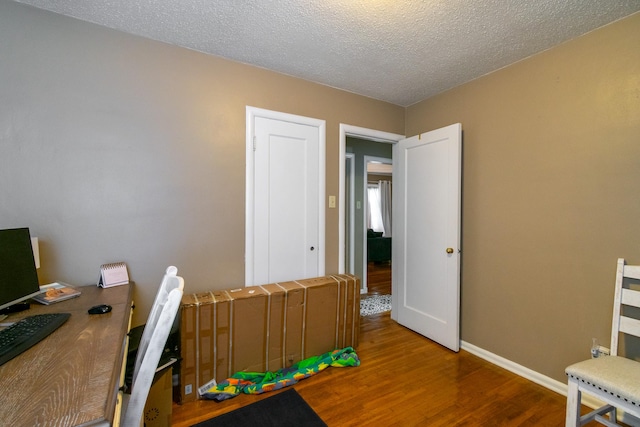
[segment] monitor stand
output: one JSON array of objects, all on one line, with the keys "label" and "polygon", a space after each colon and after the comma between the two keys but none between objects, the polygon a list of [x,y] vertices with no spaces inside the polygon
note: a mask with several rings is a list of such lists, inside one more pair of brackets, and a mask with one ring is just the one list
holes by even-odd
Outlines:
[{"label": "monitor stand", "polygon": [[7,314],[19,312],[26,310],[30,308],[30,303],[28,302],[21,302],[13,305],[0,310],[0,315],[3,314]]}]

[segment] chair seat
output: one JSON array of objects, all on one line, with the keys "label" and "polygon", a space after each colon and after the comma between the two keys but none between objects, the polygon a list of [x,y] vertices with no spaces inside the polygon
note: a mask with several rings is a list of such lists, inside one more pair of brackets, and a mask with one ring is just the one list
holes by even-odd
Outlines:
[{"label": "chair seat", "polygon": [[568,376],[595,387],[614,396],[622,398],[636,407],[640,407],[640,363],[623,357],[611,356],[604,356],[598,358],[586,360],[569,366],[565,371]]}]

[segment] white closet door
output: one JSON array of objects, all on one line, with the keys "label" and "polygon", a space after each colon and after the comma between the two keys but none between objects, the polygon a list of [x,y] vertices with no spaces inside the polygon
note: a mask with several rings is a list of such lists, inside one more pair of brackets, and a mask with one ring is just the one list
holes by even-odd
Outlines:
[{"label": "white closet door", "polygon": [[248,146],[247,167],[252,172],[247,174],[247,254],[246,285],[255,285],[320,276],[324,274],[324,122],[305,118],[258,110],[253,110],[255,114],[248,118],[252,125]]}]

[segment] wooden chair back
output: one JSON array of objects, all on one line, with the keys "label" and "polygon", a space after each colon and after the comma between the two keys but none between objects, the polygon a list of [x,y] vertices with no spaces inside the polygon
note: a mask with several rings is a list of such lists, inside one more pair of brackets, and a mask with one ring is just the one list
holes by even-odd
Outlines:
[{"label": "wooden chair back", "polygon": [[131,394],[122,409],[122,426],[128,427],[143,426],[142,418],[145,404],[161,357],[180,306],[184,288],[184,281],[182,277],[177,276],[177,269],[169,266],[163,279],[143,333],[136,357]]},{"label": "wooden chair back", "polygon": [[640,266],[632,265],[626,265],[625,259],[618,259],[615,288],[613,314],[610,353],[614,356],[618,355],[619,342],[621,333],[640,337],[640,319],[625,314],[624,306],[628,306],[640,308]]}]

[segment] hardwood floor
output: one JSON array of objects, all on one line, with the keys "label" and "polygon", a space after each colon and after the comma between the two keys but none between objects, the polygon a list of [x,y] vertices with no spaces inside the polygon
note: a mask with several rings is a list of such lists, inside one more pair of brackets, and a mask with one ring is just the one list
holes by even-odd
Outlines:
[{"label": "hardwood floor", "polygon": [[[302,381],[294,386],[297,391],[329,426],[564,426],[565,397],[489,363],[463,350],[455,353],[399,325],[390,319],[388,313],[361,318],[360,344],[357,349],[362,365],[354,368],[328,368],[317,375]],[[201,401],[173,406],[173,427],[186,427],[267,397],[277,392],[257,396],[241,395],[224,402]]]},{"label": "hardwood floor", "polygon": [[377,264],[369,261],[367,269],[367,286],[369,295],[374,294],[384,295],[391,294],[391,263],[381,263]]}]

